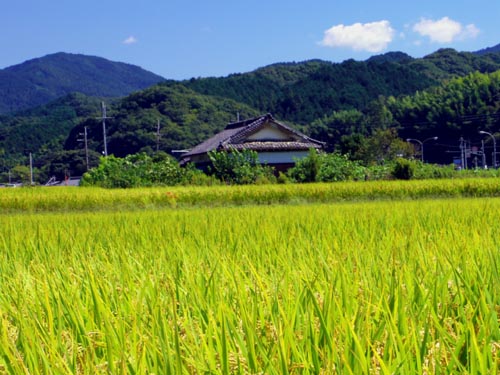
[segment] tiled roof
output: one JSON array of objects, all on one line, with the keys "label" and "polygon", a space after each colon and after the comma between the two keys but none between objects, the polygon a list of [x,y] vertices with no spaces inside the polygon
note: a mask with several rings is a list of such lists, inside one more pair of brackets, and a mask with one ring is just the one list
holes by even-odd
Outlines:
[{"label": "tiled roof", "polygon": [[[183,155],[183,160],[193,155],[203,154],[213,150],[228,150],[233,148],[238,150],[249,149],[259,151],[270,150],[302,150],[312,148],[322,148],[323,143],[308,137],[284,124],[278,122],[269,114],[238,122],[228,124],[224,130],[196,146],[190,151]],[[245,142],[246,138],[268,122],[272,122],[277,125],[286,132],[288,132],[295,141],[255,141]]]},{"label": "tiled roof", "polygon": [[281,150],[279,151],[300,150],[308,150],[312,148],[321,148],[321,146],[316,143],[308,142],[284,141],[257,141],[253,142],[247,142],[236,144],[231,144],[222,149],[229,150],[233,149],[240,150],[267,151],[274,151]]}]

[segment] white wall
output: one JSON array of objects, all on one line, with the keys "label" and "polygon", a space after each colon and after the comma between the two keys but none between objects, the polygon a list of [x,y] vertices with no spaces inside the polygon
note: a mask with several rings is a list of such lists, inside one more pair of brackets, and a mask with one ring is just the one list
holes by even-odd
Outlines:
[{"label": "white wall", "polygon": [[268,125],[263,128],[255,133],[246,138],[247,141],[254,141],[265,140],[267,141],[272,140],[283,141],[290,140],[294,139],[289,135],[272,126]]},{"label": "white wall", "polygon": [[274,164],[277,163],[294,163],[296,159],[300,159],[306,157],[310,151],[304,150],[306,151],[293,151],[271,152],[258,152],[258,158],[260,163]]}]

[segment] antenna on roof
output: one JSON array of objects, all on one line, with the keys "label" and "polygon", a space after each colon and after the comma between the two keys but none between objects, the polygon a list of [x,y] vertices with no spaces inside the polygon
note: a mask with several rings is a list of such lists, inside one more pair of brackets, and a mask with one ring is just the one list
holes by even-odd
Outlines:
[{"label": "antenna on roof", "polygon": [[237,115],[237,122],[241,121],[240,120],[240,115],[238,110]]}]

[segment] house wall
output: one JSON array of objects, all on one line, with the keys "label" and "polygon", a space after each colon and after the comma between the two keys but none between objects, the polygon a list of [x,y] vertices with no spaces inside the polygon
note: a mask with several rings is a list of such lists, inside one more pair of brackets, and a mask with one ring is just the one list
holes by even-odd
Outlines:
[{"label": "house wall", "polygon": [[259,162],[263,164],[286,164],[295,163],[295,159],[300,159],[306,157],[310,151],[304,150],[306,151],[293,151],[271,152],[259,152],[258,155]]},{"label": "house wall", "polygon": [[265,127],[253,134],[252,134],[245,139],[248,141],[256,141],[265,140],[267,141],[272,140],[283,141],[292,140],[289,134],[287,134],[274,127],[270,125],[266,125]]}]

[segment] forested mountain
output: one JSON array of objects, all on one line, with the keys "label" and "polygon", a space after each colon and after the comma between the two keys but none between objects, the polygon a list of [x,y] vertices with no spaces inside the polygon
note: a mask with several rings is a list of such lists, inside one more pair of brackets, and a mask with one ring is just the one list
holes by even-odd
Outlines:
[{"label": "forested mountain", "polygon": [[29,108],[48,103],[53,100],[71,93],[78,92],[89,96],[108,97],[115,97],[124,96],[134,91],[146,88],[165,79],[134,65],[110,61],[103,58],[76,54],[58,53],[27,61],[23,63],[0,70],[0,115]]},{"label": "forested mountain", "polygon": [[414,59],[402,52],[393,52],[373,57],[365,61],[347,60],[340,64],[314,60],[298,63],[276,64],[255,70],[249,73],[235,74],[222,78],[211,78],[191,79],[181,83],[202,94],[230,98],[249,105],[263,112],[270,112],[283,119],[305,125],[333,111],[348,109],[365,110],[369,103],[380,95],[387,96],[407,95],[439,84],[442,80],[464,75],[477,71],[485,73],[500,70],[500,53],[479,56],[471,53],[460,52],[450,49],[442,49],[421,59]]},{"label": "forested mountain", "polygon": [[[478,129],[496,132],[500,129],[498,118],[500,94],[499,73],[490,73],[500,70],[500,52],[474,53],[460,53],[450,49],[443,49],[418,60],[398,51],[372,57],[365,62],[349,60],[339,64],[316,60],[299,63],[278,63],[249,72],[218,78],[200,78],[182,81],[166,81],[120,99],[106,99],[108,106],[107,134],[109,153],[118,156],[144,151],[152,153],[157,149],[167,152],[192,147],[221,129],[230,121],[270,112],[277,118],[328,144],[328,150],[337,150],[368,162],[373,158],[365,141],[377,135],[381,144],[390,137],[417,138],[439,136],[441,145],[428,145],[430,160],[448,163],[456,149],[444,148],[444,144],[457,144],[461,136],[473,142],[479,141]],[[0,117],[0,168],[4,171],[17,164],[25,164],[28,152],[34,153],[37,166],[45,177],[67,171],[71,174],[80,174],[85,170],[81,132],[87,127],[92,166],[103,151],[102,123],[99,119],[101,99],[72,94],[49,104],[13,115]],[[158,120],[160,125],[159,139],[157,132]]]},{"label": "forested mountain", "polygon": [[317,60],[300,63],[276,64],[248,73],[231,75],[224,78],[212,78],[192,79],[181,83],[200,93],[229,98],[245,103],[263,112],[270,112],[279,118],[298,123],[305,124],[334,110],[354,108],[365,108],[369,102],[379,95],[394,95],[409,94],[436,84],[438,82],[397,63],[360,62],[351,60],[338,64]]},{"label": "forested mountain", "polygon": [[99,117],[100,102],[99,98],[86,96],[82,94],[71,94],[45,105],[20,112],[15,116],[0,116],[0,151],[3,157],[3,162],[12,165],[18,161],[26,159],[26,154],[40,152],[41,148],[45,147],[47,151],[61,149],[65,139],[76,125],[88,117]]},{"label": "forested mountain", "polygon": [[465,75],[477,71],[484,73],[494,72],[500,69],[500,53],[490,53],[479,55],[467,52],[458,52],[453,49],[441,49],[420,59],[415,59],[407,63],[408,67],[421,73],[435,80],[442,81],[442,80]]}]

